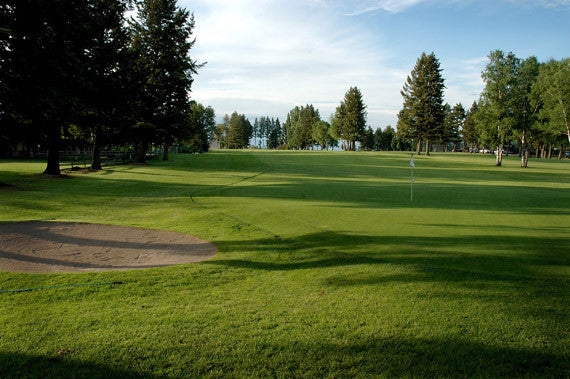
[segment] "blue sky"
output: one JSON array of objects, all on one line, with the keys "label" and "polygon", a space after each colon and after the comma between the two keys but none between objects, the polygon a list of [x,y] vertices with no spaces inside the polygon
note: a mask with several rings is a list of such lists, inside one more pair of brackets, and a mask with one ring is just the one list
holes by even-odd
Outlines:
[{"label": "blue sky", "polygon": [[323,119],[328,119],[350,86],[357,86],[362,92],[368,113],[368,123],[374,128],[395,125],[402,100],[399,91],[421,52],[434,52],[440,61],[446,86],[446,101],[452,104],[462,102],[467,108],[477,98],[483,86],[480,74],[491,50],[513,51],[521,59],[535,54],[542,62],[552,57],[558,59],[570,56],[570,0],[351,0],[179,0],[179,5],[194,12],[196,44],[191,53],[195,60],[209,62],[199,72],[192,89],[192,98],[214,108],[219,119],[226,113],[237,111],[251,118],[262,116],[279,117],[283,122],[289,110],[297,105],[312,103],[319,109]]}]

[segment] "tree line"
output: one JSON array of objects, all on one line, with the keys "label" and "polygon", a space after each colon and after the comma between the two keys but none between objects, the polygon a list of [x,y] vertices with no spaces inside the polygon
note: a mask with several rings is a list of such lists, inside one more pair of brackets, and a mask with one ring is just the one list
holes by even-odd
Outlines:
[{"label": "tree line", "polygon": [[[182,142],[194,146],[194,150],[206,150],[215,126],[213,109],[191,101],[189,96],[194,76],[202,65],[191,58],[189,53],[195,42],[193,37],[194,15],[185,9],[178,7],[175,0],[53,0],[40,4],[33,0],[6,0],[0,4],[0,145],[4,152],[19,145],[27,150],[48,149],[46,174],[60,175],[59,152],[62,146],[90,143],[92,152],[91,169],[101,169],[100,153],[103,146],[133,146],[138,162],[144,162],[150,146],[162,146],[164,160],[168,159],[169,145]],[[136,17],[126,17],[128,10],[136,10]]]},{"label": "tree line", "polygon": [[[253,126],[247,120],[244,115],[238,115],[236,111],[231,117],[226,115],[223,122],[216,126],[215,138],[222,148],[243,148],[251,146],[249,138],[253,138],[259,148],[263,147],[301,150],[306,149],[314,149],[317,145],[323,150],[338,146],[340,140],[343,150],[356,150],[356,142],[361,141],[365,134],[366,116],[365,106],[360,90],[356,87],[351,87],[346,93],[344,99],[336,109],[335,114],[330,118],[329,122],[322,120],[319,111],[311,103],[304,106],[297,106],[290,110],[284,123],[280,123],[278,118],[262,117],[255,120]],[[243,121],[232,125],[231,120],[240,116]],[[244,136],[244,138],[237,140],[231,138],[231,134]]]},{"label": "tree line", "polygon": [[527,167],[531,145],[535,150],[538,158],[540,149],[542,157],[551,156],[553,146],[558,146],[560,155],[570,141],[570,129],[568,125],[568,106],[570,102],[570,58],[539,63],[536,56],[521,60],[511,52],[507,54],[497,49],[488,55],[489,60],[482,74],[485,86],[481,94],[467,112],[461,104],[452,106],[443,103],[444,80],[439,62],[434,53],[420,55],[402,90],[403,107],[398,116],[398,137],[416,145],[416,153],[420,154],[424,145],[428,156],[434,143],[444,146],[446,151],[451,144],[454,151],[458,143],[466,144],[471,152],[477,151],[479,146],[495,147],[497,167],[502,164],[503,152],[518,146],[522,167]]}]

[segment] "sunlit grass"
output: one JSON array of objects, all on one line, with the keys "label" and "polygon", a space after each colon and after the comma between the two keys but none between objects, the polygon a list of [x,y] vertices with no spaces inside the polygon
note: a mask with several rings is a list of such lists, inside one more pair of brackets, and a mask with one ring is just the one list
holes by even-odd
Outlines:
[{"label": "sunlit grass", "polygon": [[70,284],[122,281],[123,285],[46,290],[0,295],[0,372],[16,376],[226,375],[230,376],[361,375],[535,376],[540,375],[569,376],[570,161],[531,160],[529,169],[521,169],[516,157],[505,158],[504,167],[494,167],[492,156],[450,154],[416,157],[414,201],[410,202],[409,153],[385,153],[216,151],[201,156],[177,155],[169,162],[154,161],[148,166],[116,166],[95,174],[71,173],[67,179],[51,179],[40,176],[44,163],[0,161],[0,181],[11,185],[0,187],[0,221],[43,219],[119,224],[189,233],[214,242],[220,250],[214,259],[203,263],[140,271],[76,274],[23,274],[0,272],[0,290]]}]

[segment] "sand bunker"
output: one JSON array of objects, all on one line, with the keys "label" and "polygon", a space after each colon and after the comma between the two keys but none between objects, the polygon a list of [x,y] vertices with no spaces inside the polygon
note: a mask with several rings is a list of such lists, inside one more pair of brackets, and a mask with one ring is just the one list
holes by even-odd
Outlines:
[{"label": "sand bunker", "polygon": [[129,227],[95,224],[31,221],[0,224],[0,271],[48,273],[98,271],[139,269],[203,261],[213,257],[218,249],[213,244],[195,237],[178,233]]}]

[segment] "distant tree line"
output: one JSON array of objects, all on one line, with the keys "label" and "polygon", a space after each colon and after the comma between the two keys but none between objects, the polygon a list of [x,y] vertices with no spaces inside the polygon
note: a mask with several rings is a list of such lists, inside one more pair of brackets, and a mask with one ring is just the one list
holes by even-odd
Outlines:
[{"label": "distant tree line", "polygon": [[[48,151],[46,174],[59,175],[59,151],[64,147],[90,144],[92,153],[91,168],[96,170],[101,168],[100,153],[104,146],[133,146],[138,162],[144,162],[150,146],[162,146],[164,160],[168,159],[169,146],[175,143],[186,143],[201,151],[208,150],[208,137],[214,134],[214,109],[190,101],[189,94],[195,74],[201,66],[188,55],[196,40],[192,37],[195,17],[185,9],[178,7],[175,0],[54,0],[40,3],[33,0],[7,0],[0,4],[0,150],[6,152],[23,148],[30,153],[39,149]],[[132,3],[136,8],[136,17],[127,20],[125,13],[133,8]]]},{"label": "distant tree line", "polygon": [[428,155],[435,144],[447,151],[461,144],[474,153],[481,146],[495,148],[497,167],[502,164],[503,151],[518,147],[522,167],[527,167],[531,147],[535,149],[536,157],[551,157],[554,145],[559,147],[559,157],[570,142],[570,129],[568,125],[568,106],[570,102],[570,59],[552,60],[541,64],[534,56],[521,60],[513,54],[498,50],[490,53],[488,62],[482,75],[486,87],[467,112],[461,103],[452,106],[443,103],[444,80],[438,60],[433,53],[428,55],[424,53],[419,57],[401,92],[404,100],[402,110],[398,113],[397,138],[404,142],[402,146],[413,143],[416,147],[416,153],[420,154],[424,145]]}]

